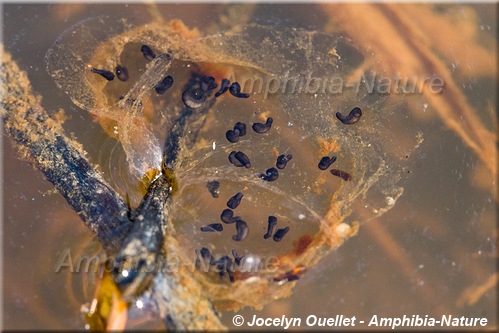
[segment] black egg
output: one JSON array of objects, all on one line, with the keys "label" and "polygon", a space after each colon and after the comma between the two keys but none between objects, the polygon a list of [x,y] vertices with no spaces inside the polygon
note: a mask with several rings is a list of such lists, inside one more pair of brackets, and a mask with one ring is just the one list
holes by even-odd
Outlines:
[{"label": "black egg", "polygon": [[184,91],[182,95],[182,99],[184,103],[188,108],[195,109],[201,107],[206,100],[207,98],[206,94],[203,90],[199,88],[200,89],[186,90]]}]

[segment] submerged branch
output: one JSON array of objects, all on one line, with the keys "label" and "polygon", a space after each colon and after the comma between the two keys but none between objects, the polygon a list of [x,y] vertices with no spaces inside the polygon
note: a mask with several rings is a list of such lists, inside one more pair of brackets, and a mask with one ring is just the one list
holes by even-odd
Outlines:
[{"label": "submerged branch", "polygon": [[[13,140],[21,158],[27,161],[42,172],[46,177],[64,197],[100,242],[108,255],[115,255],[120,249],[124,240],[128,235],[132,224],[128,217],[128,207],[114,190],[108,185],[85,157],[85,153],[79,144],[65,135],[61,124],[49,117],[46,111],[40,106],[40,99],[34,96],[26,73],[20,70],[9,54],[3,52],[3,46],[0,52],[2,58],[0,66],[0,83],[2,87],[0,110],[5,130]],[[200,285],[187,269],[182,268],[175,270],[159,271],[150,289],[146,291],[144,300],[151,302],[163,321],[169,328],[180,329],[224,329],[211,303],[205,296]],[[176,241],[172,238],[166,244],[168,255],[173,255],[174,247],[169,246]],[[160,253],[160,260],[163,261],[164,253]]]},{"label": "submerged branch", "polygon": [[107,253],[112,254],[118,250],[131,225],[130,221],[127,216],[127,206],[123,201],[86,159],[85,154],[80,145],[66,136],[63,131],[61,124],[49,117],[45,110],[40,106],[40,99],[33,95],[26,73],[22,72],[7,53],[3,53],[3,57],[0,69],[0,81],[2,88],[2,96],[0,101],[2,117],[5,131],[13,140],[21,158],[27,161],[43,173],[46,177],[64,197],[100,242]]}]

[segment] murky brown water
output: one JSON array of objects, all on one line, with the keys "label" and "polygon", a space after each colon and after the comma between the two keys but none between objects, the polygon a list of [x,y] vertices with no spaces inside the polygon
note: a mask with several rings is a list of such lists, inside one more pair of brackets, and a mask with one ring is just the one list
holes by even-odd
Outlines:
[{"label": "murky brown water", "polygon": [[[496,270],[496,203],[491,186],[482,180],[487,171],[469,148],[434,115],[423,101],[419,100],[421,111],[433,114],[427,117],[409,113],[404,117],[408,122],[388,126],[401,140],[400,146],[411,147],[414,140],[406,138],[404,130],[423,133],[425,142],[409,157],[410,174],[403,178],[404,193],[393,209],[380,218],[363,223],[358,234],[307,272],[296,285],[292,297],[273,302],[260,311],[244,309],[238,313],[248,319],[255,314],[262,317],[288,316],[306,318],[310,313],[322,318],[341,314],[369,320],[373,314],[386,317],[418,314],[437,317],[443,314],[488,318],[490,327],[497,326],[497,304],[494,288],[485,293],[475,305],[460,305],[459,298],[467,288],[484,284]],[[82,274],[72,274],[65,270],[55,273],[54,268],[69,248],[73,257],[97,251],[91,242],[91,235],[61,196],[50,192],[52,187],[38,172],[16,158],[8,138],[4,138],[3,233],[4,254],[3,273],[3,327],[9,329],[66,328],[81,329],[85,324],[79,312],[81,304],[89,300],[92,290],[83,290]],[[8,4],[3,7],[4,39],[5,48],[28,74],[35,90],[44,97],[43,105],[50,113],[63,107],[69,117],[65,124],[66,131],[73,133],[83,145],[91,160],[104,163],[102,169],[110,183],[120,187],[120,179],[113,168],[122,168],[125,161],[118,158],[118,166],[107,163],[107,156],[115,157],[116,144],[87,113],[74,106],[45,71],[45,53],[61,33],[80,20],[99,15],[108,15],[112,18],[133,17],[144,22],[150,20],[145,6],[133,5],[87,5],[60,6]],[[256,6],[252,20],[265,25],[295,26],[311,30],[323,30],[328,18],[318,6],[275,6]],[[181,18],[188,26],[208,29],[220,14],[228,9],[222,5],[170,5],[159,8],[165,19]],[[489,78],[456,78],[481,118],[487,119],[487,102],[495,109],[494,86]],[[496,29],[495,17],[490,15],[492,6],[472,6],[478,13],[479,33],[490,37]],[[223,313],[223,322],[232,328],[232,313]]]}]

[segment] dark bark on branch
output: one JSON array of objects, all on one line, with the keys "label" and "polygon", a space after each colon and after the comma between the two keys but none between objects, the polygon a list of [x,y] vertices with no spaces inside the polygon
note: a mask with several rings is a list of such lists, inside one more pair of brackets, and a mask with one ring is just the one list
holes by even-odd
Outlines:
[{"label": "dark bark on branch", "polygon": [[[84,151],[78,143],[65,136],[60,123],[50,118],[40,104],[40,100],[33,95],[26,73],[22,72],[1,47],[0,53],[3,57],[0,66],[0,84],[2,88],[0,108],[5,131],[12,138],[21,157],[40,170],[64,197],[94,234],[109,255],[113,255],[123,250],[122,246],[135,230],[141,229],[137,223],[131,232],[132,223],[128,217],[128,207],[123,201],[86,159]],[[150,287],[144,294],[144,300],[149,300],[169,329],[224,329],[212,305],[203,294],[201,286],[188,269],[182,267],[176,270],[159,270]],[[136,213],[153,214],[146,217],[151,221],[161,217],[160,229],[162,242],[169,208],[166,204],[168,197],[168,179],[162,176],[153,183]],[[177,256],[176,240],[170,236],[155,261],[166,262],[165,257],[170,255]]]},{"label": "dark bark on branch", "polygon": [[123,201],[86,159],[80,145],[66,136],[60,124],[49,117],[40,105],[39,100],[33,96],[27,75],[19,70],[8,54],[5,54],[0,69],[0,81],[2,88],[1,110],[5,132],[14,140],[16,148],[22,157],[43,173],[46,177],[64,197],[100,242],[108,254],[114,254],[119,248],[131,225],[130,221],[127,216],[127,206]]}]

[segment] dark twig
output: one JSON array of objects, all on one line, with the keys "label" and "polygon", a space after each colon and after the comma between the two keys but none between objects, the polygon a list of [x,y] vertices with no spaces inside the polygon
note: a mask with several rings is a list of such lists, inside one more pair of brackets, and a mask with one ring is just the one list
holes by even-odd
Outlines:
[{"label": "dark twig", "polygon": [[[127,206],[85,158],[79,144],[65,136],[61,124],[50,118],[32,92],[26,73],[21,72],[11,57],[0,49],[3,56],[0,66],[0,83],[2,87],[0,110],[6,133],[11,136],[21,157],[40,170],[63,196],[95,235],[109,255],[113,255],[122,250],[127,239],[140,230],[138,223],[130,232],[132,224],[129,219]],[[150,287],[144,294],[144,299],[150,302],[168,327],[174,329],[224,329],[210,301],[206,299],[199,283],[184,266],[176,270],[168,269],[158,271]],[[149,229],[157,227],[161,229],[153,247],[154,252],[158,250],[158,246],[164,239],[168,210],[167,200],[171,189],[171,180],[165,173],[165,169],[174,169],[174,163],[179,150],[173,148],[174,158],[164,158],[163,175],[151,184],[146,196],[134,214],[135,218],[142,213],[146,221],[157,221],[156,226],[152,223],[146,225]],[[179,255],[176,251],[176,240],[172,238],[163,243],[163,250],[153,258],[158,263],[167,263],[166,257]],[[180,140],[186,119],[180,118],[178,123],[182,129],[177,135]],[[194,123],[202,123],[202,119],[197,118]],[[169,138],[176,138],[175,133]],[[173,144],[170,148],[179,146]]]},{"label": "dark twig", "polygon": [[80,145],[66,136],[60,124],[49,117],[32,93],[27,74],[21,71],[5,52],[0,68],[0,83],[2,87],[2,91],[0,103],[5,132],[13,139],[20,156],[42,172],[46,177],[64,197],[100,242],[108,254],[114,254],[119,248],[131,225],[130,221],[127,216],[127,206],[121,198],[111,188],[94,169],[86,159]]}]

